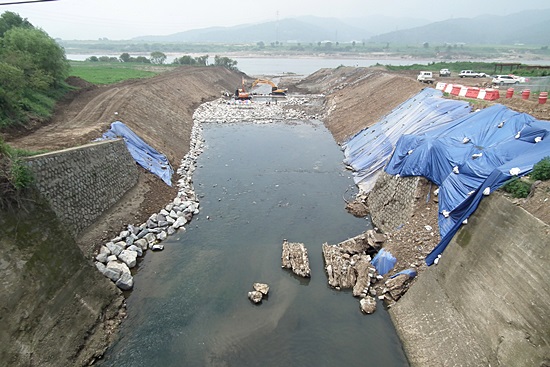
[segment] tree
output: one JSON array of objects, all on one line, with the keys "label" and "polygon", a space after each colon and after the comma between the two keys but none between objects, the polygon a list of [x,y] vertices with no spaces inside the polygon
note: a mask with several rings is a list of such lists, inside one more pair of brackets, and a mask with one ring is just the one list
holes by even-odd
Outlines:
[{"label": "tree", "polygon": [[87,58],[86,61],[93,62],[98,62],[99,60],[97,56],[91,56]]},{"label": "tree", "polygon": [[150,59],[151,63],[156,64],[164,64],[165,60],[166,62],[167,57],[165,54],[159,51],[155,51],[150,54]]},{"label": "tree", "polygon": [[257,41],[257,46],[261,49],[263,49],[265,47],[265,43],[263,41],[259,41],[258,43]]},{"label": "tree", "polygon": [[206,66],[208,65],[208,61],[209,55],[204,55],[196,58],[196,60],[197,64],[202,66]]},{"label": "tree", "polygon": [[32,24],[25,19],[21,18],[17,13],[9,12],[11,11],[5,11],[0,17],[0,37],[3,37],[4,33],[9,30],[16,27],[23,28],[34,28]]},{"label": "tree", "polygon": [[147,63],[148,65],[152,61],[144,56],[139,56],[134,59],[129,60],[132,61],[139,63]]},{"label": "tree", "polygon": [[31,78],[37,78],[47,83],[47,87],[61,85],[68,74],[69,65],[66,59],[64,49],[60,46],[42,30],[33,28],[17,27],[5,32],[2,42],[3,46],[2,55],[6,60],[13,60],[9,63],[23,69],[26,75],[31,75]]},{"label": "tree", "polygon": [[175,64],[186,65],[193,65],[198,62],[191,56],[189,55],[185,55],[183,56],[175,59],[174,62]]},{"label": "tree", "polygon": [[429,48],[429,43],[428,42],[424,42],[423,45],[424,48]]},{"label": "tree", "polygon": [[124,52],[126,53],[122,53],[119,58],[122,62],[130,62],[131,57],[128,53]]},{"label": "tree", "polygon": [[69,65],[63,48],[43,30],[34,28],[31,23],[12,12],[5,12],[0,17],[0,127],[25,123],[31,118],[39,120],[51,115],[55,101],[66,88],[65,79],[68,74]]},{"label": "tree", "polygon": [[236,66],[238,62],[227,57],[221,57],[217,55],[216,54],[214,62],[215,61],[214,65],[217,66],[221,66],[231,70],[239,70]]},{"label": "tree", "polygon": [[26,83],[23,71],[20,69],[4,62],[0,62],[0,128],[6,125],[10,125],[8,121],[16,118],[21,114],[21,109],[19,105]]}]

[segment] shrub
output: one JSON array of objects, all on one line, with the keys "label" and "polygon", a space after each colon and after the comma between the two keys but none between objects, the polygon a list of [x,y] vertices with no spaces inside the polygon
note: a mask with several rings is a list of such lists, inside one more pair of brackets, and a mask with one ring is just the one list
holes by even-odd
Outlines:
[{"label": "shrub", "polygon": [[534,165],[533,170],[530,176],[532,180],[540,180],[544,181],[550,179],[550,156],[544,158],[540,161]]},{"label": "shrub", "polygon": [[13,149],[0,138],[0,205],[3,199],[9,199],[9,196],[14,194],[20,190],[28,187],[32,183],[33,179],[30,169],[26,166],[24,162],[20,157],[24,155],[28,155],[33,153]]},{"label": "shrub", "polygon": [[526,198],[530,192],[531,188],[531,184],[525,181],[520,178],[516,177],[508,181],[503,185],[502,189],[507,192],[511,194],[515,198]]}]

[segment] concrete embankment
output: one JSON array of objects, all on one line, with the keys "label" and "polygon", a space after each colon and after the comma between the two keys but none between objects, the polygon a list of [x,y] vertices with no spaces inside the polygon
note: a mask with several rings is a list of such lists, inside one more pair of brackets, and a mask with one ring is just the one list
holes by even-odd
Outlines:
[{"label": "concrete embankment", "polygon": [[550,267],[549,226],[538,220],[497,193],[485,199],[466,225],[462,227],[444,253],[440,263],[427,269],[408,292],[390,311],[395,324],[404,344],[412,366],[547,366],[550,361],[550,330],[548,320],[550,313]]},{"label": "concrete embankment", "polygon": [[84,256],[46,201],[34,189],[19,198],[19,206],[0,208],[0,267],[2,275],[0,305],[2,326],[0,330],[0,366],[74,366],[87,365],[96,358],[102,355],[108,344],[113,331],[120,320],[120,308],[124,300],[119,290],[96,270]]}]

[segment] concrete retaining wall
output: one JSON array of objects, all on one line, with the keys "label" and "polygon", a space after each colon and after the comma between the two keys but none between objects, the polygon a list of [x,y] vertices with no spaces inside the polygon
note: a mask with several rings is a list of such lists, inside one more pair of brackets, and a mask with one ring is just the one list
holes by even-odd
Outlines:
[{"label": "concrete retaining wall", "polygon": [[124,300],[121,293],[112,282],[97,271],[84,256],[73,239],[58,220],[46,201],[33,189],[26,189],[22,194],[19,205],[0,207],[0,266],[2,278],[0,285],[0,322],[0,366],[20,367],[39,366],[87,366],[105,351],[108,346],[112,331],[107,325],[116,326],[119,322],[118,312]]},{"label": "concrete retaining wall", "polygon": [[71,234],[75,236],[90,225],[99,216],[119,200],[125,192],[137,183],[138,173],[135,162],[127,149],[123,140],[116,140],[90,144],[80,147],[35,156],[27,159],[28,164],[33,173],[36,186],[41,193],[49,202],[51,207],[57,216]]},{"label": "concrete retaining wall", "polygon": [[412,366],[550,366],[550,249],[549,243],[550,227],[497,193],[483,200],[477,210],[457,234],[444,253],[439,264],[426,270],[408,292],[390,311],[397,329],[402,339]]}]

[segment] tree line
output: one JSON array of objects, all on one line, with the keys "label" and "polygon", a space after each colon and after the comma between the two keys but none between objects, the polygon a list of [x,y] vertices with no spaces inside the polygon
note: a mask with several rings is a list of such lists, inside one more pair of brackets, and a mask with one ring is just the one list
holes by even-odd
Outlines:
[{"label": "tree line", "polygon": [[15,125],[22,125],[31,120],[48,118],[51,114],[55,102],[68,88],[65,82],[69,69],[69,65],[63,48],[43,30],[36,28],[26,19],[21,18],[18,14],[7,11],[0,16],[0,129]]},{"label": "tree line", "polygon": [[[113,56],[91,56],[86,59],[86,61],[93,62],[123,62],[127,63],[129,62],[153,64],[161,65],[165,64],[167,57],[163,52],[158,51],[150,52],[150,57],[141,56],[133,57],[128,53],[122,53],[118,58]],[[214,58],[214,63],[209,65],[209,55],[204,55],[196,57],[189,55],[183,55],[182,57],[176,58],[173,60],[172,64],[177,65],[214,66],[219,66],[227,68],[231,70],[238,70],[237,66],[238,62],[230,58],[217,55]]]}]

